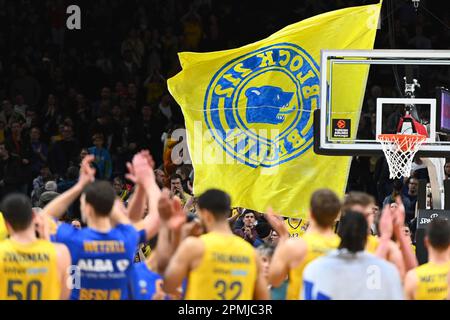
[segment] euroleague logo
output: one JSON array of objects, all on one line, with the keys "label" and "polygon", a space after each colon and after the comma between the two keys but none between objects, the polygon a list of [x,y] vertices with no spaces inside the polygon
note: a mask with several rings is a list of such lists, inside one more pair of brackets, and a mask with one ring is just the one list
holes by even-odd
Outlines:
[{"label": "euroleague logo", "polygon": [[340,129],[342,129],[346,127],[346,123],[345,120],[339,120],[337,123],[337,127]]},{"label": "euroleague logo", "polygon": [[208,86],[204,102],[204,118],[208,128],[214,139],[233,158],[251,167],[272,167],[291,160],[305,153],[313,144],[313,112],[319,105],[319,67],[309,54],[299,46],[289,43],[279,43],[250,52],[227,63],[214,75]]}]

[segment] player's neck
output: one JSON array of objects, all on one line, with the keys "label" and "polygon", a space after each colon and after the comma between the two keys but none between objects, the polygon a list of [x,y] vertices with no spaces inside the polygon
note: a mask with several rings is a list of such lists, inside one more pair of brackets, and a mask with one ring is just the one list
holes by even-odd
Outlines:
[{"label": "player's neck", "polygon": [[311,220],[310,225],[307,232],[313,232],[325,235],[330,235],[334,234],[333,229],[330,227],[328,227],[324,228],[320,226],[313,220]]},{"label": "player's neck", "polygon": [[109,217],[91,217],[88,222],[88,227],[97,231],[102,232],[109,232],[112,228],[111,222]]},{"label": "player's neck", "polygon": [[36,241],[37,239],[34,228],[29,228],[26,230],[18,232],[14,232],[11,236],[11,239],[16,242],[24,244],[32,243]]},{"label": "player's neck", "polygon": [[429,262],[436,264],[442,264],[446,263],[450,261],[449,256],[449,250],[439,251],[431,249],[430,251],[429,249]]}]

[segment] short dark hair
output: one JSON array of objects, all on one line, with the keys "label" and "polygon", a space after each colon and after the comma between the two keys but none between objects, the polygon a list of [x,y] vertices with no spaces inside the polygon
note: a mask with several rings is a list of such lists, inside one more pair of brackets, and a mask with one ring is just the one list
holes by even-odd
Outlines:
[{"label": "short dark hair", "polygon": [[450,244],[450,222],[446,219],[438,217],[431,221],[427,227],[426,231],[426,235],[431,246],[435,249],[439,251],[446,250]]},{"label": "short dark hair", "polygon": [[269,236],[270,236],[272,229],[269,223],[263,222],[259,222],[256,226],[255,228],[259,237],[259,238],[263,239]]},{"label": "short dark hair", "polygon": [[84,189],[85,201],[94,208],[95,212],[98,216],[109,216],[114,204],[115,198],[116,197],[114,189],[108,181],[97,181],[91,184],[90,184]]},{"label": "short dark hair", "polygon": [[216,219],[225,219],[229,217],[231,210],[231,199],[229,195],[223,191],[216,189],[209,189],[198,197],[198,205],[199,209],[203,210],[207,210],[213,214]]},{"label": "short dark hair", "polygon": [[178,179],[180,179],[180,181],[183,181],[182,177],[178,174],[174,173],[176,174],[172,174],[170,177],[170,181]]},{"label": "short dark hair", "polygon": [[332,191],[328,189],[319,189],[312,194],[310,202],[310,206],[311,214],[314,219],[320,227],[332,227],[340,211],[341,207],[341,203],[339,199],[336,194]]},{"label": "short dark hair", "polygon": [[361,205],[362,207],[366,207],[372,204],[375,204],[375,200],[374,197],[366,193],[357,191],[353,191],[349,193],[344,197],[344,201],[342,210],[347,211],[351,210],[351,207],[355,205]]},{"label": "short dark hair", "polygon": [[367,232],[368,226],[367,221],[361,213],[353,211],[346,211],[340,221],[338,231],[338,235],[340,236],[341,240],[339,247],[339,249],[346,249],[351,252],[354,253],[361,251],[363,251],[366,245],[367,237]]},{"label": "short dark hair", "polygon": [[26,196],[22,194],[17,193],[13,193],[6,196],[1,203],[1,211],[6,222],[11,225],[12,229],[15,231],[21,231],[25,230],[29,227],[32,222],[33,216],[32,205],[30,199]]},{"label": "short dark hair", "polygon": [[71,180],[77,180],[79,176],[79,168],[74,166],[70,166],[67,170],[66,173],[66,179]]}]

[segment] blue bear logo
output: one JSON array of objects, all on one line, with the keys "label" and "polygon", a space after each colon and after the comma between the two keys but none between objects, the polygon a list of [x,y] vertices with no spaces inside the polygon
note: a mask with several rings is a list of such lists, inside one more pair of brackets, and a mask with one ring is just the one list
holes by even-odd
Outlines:
[{"label": "blue bear logo", "polygon": [[286,115],[294,111],[294,107],[288,108],[294,94],[290,92],[284,92],[281,88],[272,86],[262,86],[260,87],[252,87],[246,90],[245,94],[247,98],[247,102],[246,115],[248,123],[255,123],[278,124],[284,121]]}]

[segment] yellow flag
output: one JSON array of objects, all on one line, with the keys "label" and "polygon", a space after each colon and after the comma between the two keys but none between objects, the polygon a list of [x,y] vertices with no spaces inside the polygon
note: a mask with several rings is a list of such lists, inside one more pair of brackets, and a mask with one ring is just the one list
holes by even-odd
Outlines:
[{"label": "yellow flag", "polygon": [[[320,81],[320,52],[324,49],[372,49],[374,42],[381,4],[372,5],[348,8],[319,15],[288,26],[265,39],[236,49],[207,53],[180,53],[179,57],[183,71],[167,81],[169,90],[182,109],[185,118],[189,151],[195,171],[194,191],[197,196],[208,188],[217,188],[228,192],[232,198],[233,205],[265,212],[269,205],[281,215],[305,218],[311,194],[319,188],[328,188],[343,196],[350,166],[350,157],[330,157],[316,155],[313,150],[313,111],[319,107]],[[358,121],[369,67],[361,66],[341,75],[337,80],[353,84],[352,90],[333,91],[333,104],[352,111],[352,124]]]}]

